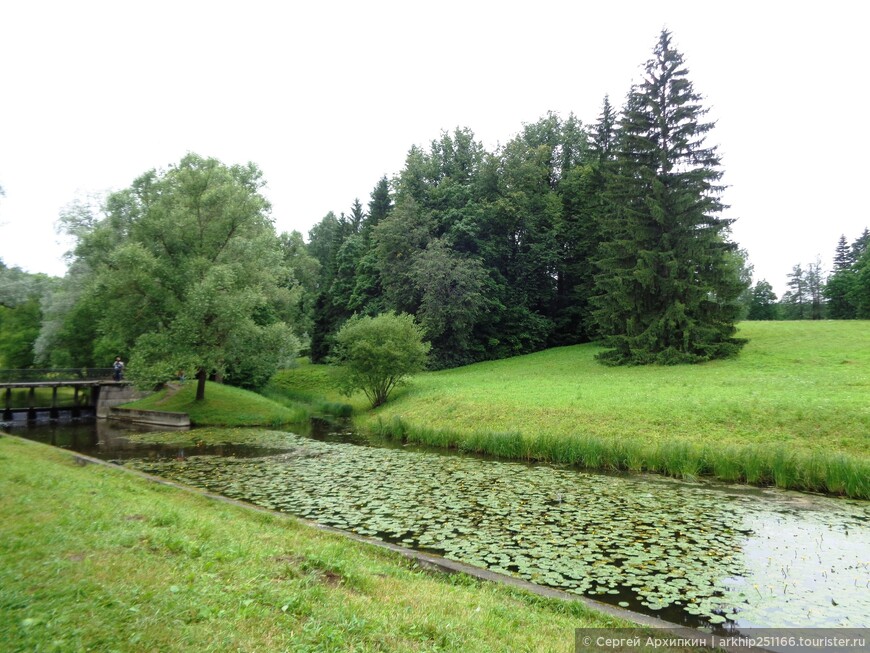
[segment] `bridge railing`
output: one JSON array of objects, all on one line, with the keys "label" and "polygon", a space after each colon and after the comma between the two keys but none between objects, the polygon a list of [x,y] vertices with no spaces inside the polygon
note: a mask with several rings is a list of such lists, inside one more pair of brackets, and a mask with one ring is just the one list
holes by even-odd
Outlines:
[{"label": "bridge railing", "polygon": [[50,381],[102,380],[112,378],[113,368],[70,368],[63,369],[0,369],[0,382],[7,383]]}]

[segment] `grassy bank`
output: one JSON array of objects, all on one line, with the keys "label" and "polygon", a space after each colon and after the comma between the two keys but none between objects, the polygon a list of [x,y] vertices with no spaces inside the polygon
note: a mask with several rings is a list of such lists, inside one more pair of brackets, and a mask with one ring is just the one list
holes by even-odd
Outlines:
[{"label": "grassy bank", "polygon": [[364,428],[413,441],[508,457],[553,461],[595,468],[653,471],[688,478],[711,475],[724,480],[845,494],[870,499],[870,321],[743,323],[739,334],[751,340],[738,358],[693,366],[610,368],[593,360],[599,348],[589,345],[552,349],[531,355],[416,376],[412,385],[378,410],[360,416],[359,423]]},{"label": "grassy bank", "polygon": [[280,372],[260,394],[226,385],[207,382],[204,402],[195,402],[196,382],[168,384],[166,388],[145,398],[125,405],[130,408],[188,413],[194,426],[227,426],[232,427],[255,426],[277,426],[306,423],[315,416],[350,417],[354,407],[337,399],[324,399],[328,384],[322,379],[331,379],[329,370],[321,366],[306,366],[312,368],[307,377],[311,386],[299,392],[281,381],[292,371]]},{"label": "grassy bank", "polygon": [[369,405],[362,392],[349,399],[338,392],[336,375],[341,371],[324,365],[312,365],[305,359],[301,359],[296,367],[278,371],[263,390],[262,395],[279,402],[293,402],[307,406],[314,412],[320,415],[348,418],[354,413],[367,410]]},{"label": "grassy bank", "polygon": [[155,410],[188,413],[193,424],[200,426],[275,426],[305,422],[311,417],[311,412],[306,405],[288,400],[280,403],[256,393],[226,385],[207,382],[204,402],[195,402],[196,382],[189,382],[182,384],[170,384],[167,388],[145,398],[125,405],[127,407],[146,410]]},{"label": "grassy bank", "polygon": [[0,640],[5,651],[353,651],[573,651],[574,628],[623,626],[628,624],[589,611],[580,604],[543,599],[520,591],[458,576],[425,573],[395,554],[318,531],[297,522],[214,501],[173,488],[157,485],[114,468],[76,465],[68,453],[0,435]]}]

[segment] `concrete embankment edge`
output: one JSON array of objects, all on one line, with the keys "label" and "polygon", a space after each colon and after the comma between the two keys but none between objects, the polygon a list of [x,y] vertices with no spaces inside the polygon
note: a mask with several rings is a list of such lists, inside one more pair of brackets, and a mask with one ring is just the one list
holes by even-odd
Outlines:
[{"label": "concrete embankment edge", "polygon": [[[427,569],[444,573],[462,573],[475,578],[514,587],[542,597],[560,600],[578,602],[592,610],[634,623],[640,626],[666,631],[670,636],[687,640],[709,642],[708,648],[727,651],[731,653],[776,653],[770,649],[754,647],[734,647],[721,645],[710,634],[639,613],[553,588],[537,585],[528,581],[397,545],[328,526],[290,514],[272,510],[203,490],[65,449],[59,449],[81,465],[93,464],[115,469],[153,483],[173,488],[247,510],[305,524],[312,528],[397,553]],[[33,446],[50,446],[1,432],[0,437],[9,437]]]},{"label": "concrete embankment edge", "polygon": [[108,410],[107,419],[160,426],[180,428],[188,428],[192,425],[188,414],[175,412],[132,409],[113,406]]}]

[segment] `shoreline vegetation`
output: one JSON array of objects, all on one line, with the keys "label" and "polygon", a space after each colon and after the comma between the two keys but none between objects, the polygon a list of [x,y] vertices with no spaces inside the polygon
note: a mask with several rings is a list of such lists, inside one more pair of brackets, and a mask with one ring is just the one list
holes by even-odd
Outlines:
[{"label": "shoreline vegetation", "polygon": [[335,388],[332,368],[304,363],[276,374],[263,393],[266,398],[232,388],[215,386],[207,403],[198,407],[189,388],[170,396],[157,394],[131,406],[190,412],[192,421],[204,425],[278,425],[305,421],[315,415],[353,417],[354,425],[363,432],[406,442],[513,459],[564,464],[592,470],[650,472],[691,480],[707,477],[729,482],[827,493],[862,499],[870,499],[870,407],[866,401],[870,380],[870,321],[826,321],[818,322],[743,322],[737,335],[750,339],[739,357],[696,365],[625,367],[605,367],[593,359],[601,349],[593,344],[550,349],[533,354],[418,375],[380,408],[371,410],[361,393],[344,399]]},{"label": "shoreline vegetation", "polygon": [[630,627],[634,624],[595,611],[578,602],[552,599],[463,575],[428,572],[395,553],[309,527],[297,520],[220,502],[108,466],[80,464],[70,453],[0,434],[0,561],[0,637],[9,651],[142,650],[181,651],[574,651],[574,628]]},{"label": "shoreline vegetation", "polygon": [[[725,481],[870,499],[870,405],[866,402],[870,383],[870,321],[743,322],[737,334],[750,340],[742,353],[735,358],[696,365],[615,368],[602,365],[593,359],[601,349],[593,344],[557,348],[519,357],[420,374],[379,409],[369,411],[361,397],[351,397],[355,425],[362,431],[407,442],[516,459],[566,464],[594,470],[653,472],[690,480],[707,477]],[[328,367],[302,365],[276,374],[271,386],[299,399],[316,396],[338,402],[341,398],[330,388]]]}]

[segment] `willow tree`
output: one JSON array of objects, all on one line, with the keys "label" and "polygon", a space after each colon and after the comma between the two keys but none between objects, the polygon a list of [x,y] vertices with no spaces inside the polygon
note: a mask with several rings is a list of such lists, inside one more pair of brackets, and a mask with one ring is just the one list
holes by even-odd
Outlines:
[{"label": "willow tree", "polygon": [[733,337],[740,308],[738,299],[744,287],[733,255],[737,246],[728,240],[730,220],[722,217],[720,160],[715,148],[705,141],[714,123],[703,121],[707,112],[689,79],[682,55],[672,45],[670,32],[663,31],[641,82],[630,91],[617,130],[614,161],[607,189],[608,205],[602,231],[607,237],[601,245],[596,282],[595,319],[609,349],[599,356],[605,363],[628,364],[697,362],[736,354],[744,342]]},{"label": "willow tree", "polygon": [[289,310],[291,276],[269,216],[269,204],[259,191],[263,185],[260,172],[253,164],[229,166],[191,153],[165,171],[153,170],[136,179],[130,188],[111,195],[106,202],[104,218],[92,221],[76,233],[78,240],[74,255],[89,268],[87,300],[103,307],[98,330],[104,351],[114,350],[120,355],[129,354],[131,376],[148,385],[167,380],[182,372],[198,379],[197,400],[203,399],[208,376],[227,377],[241,385],[257,385],[265,381],[278,364],[295,353],[297,342],[282,318]]}]

